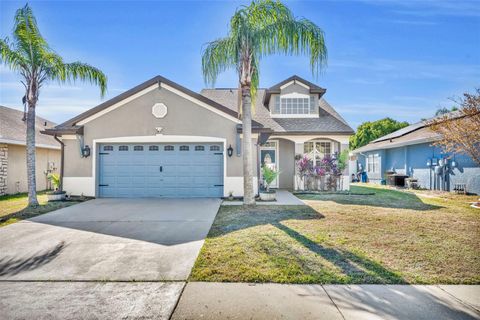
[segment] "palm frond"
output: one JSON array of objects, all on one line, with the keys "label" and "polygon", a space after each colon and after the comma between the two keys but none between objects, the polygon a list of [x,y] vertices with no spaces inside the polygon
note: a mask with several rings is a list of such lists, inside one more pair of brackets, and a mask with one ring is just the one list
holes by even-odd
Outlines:
[{"label": "palm frond", "polygon": [[202,55],[202,70],[205,82],[210,85],[214,85],[219,74],[228,69],[236,67],[238,59],[238,50],[234,39],[230,37],[225,37],[227,38],[218,39],[207,44]]},{"label": "palm frond", "polygon": [[42,37],[32,10],[27,3],[24,7],[17,10],[15,15],[14,30],[13,34],[15,42],[16,50],[23,53],[23,55],[27,57],[31,64],[37,64],[40,59],[39,54],[43,51],[50,51],[46,40]]},{"label": "palm frond", "polygon": [[88,64],[79,62],[70,63],[64,64],[65,79],[68,81],[74,81],[78,79],[84,81],[91,83],[91,84],[99,86],[101,93],[102,98],[105,94],[107,89],[107,78],[105,74],[100,70]]},{"label": "palm frond", "polygon": [[23,56],[12,48],[7,39],[1,40],[0,38],[0,62],[8,67],[12,70],[17,70],[15,71],[24,70],[27,68],[27,62]]},{"label": "palm frond", "polygon": [[281,20],[267,26],[256,33],[257,48],[261,57],[279,53],[290,55],[308,55],[310,58],[310,66],[315,76],[326,65],[327,57],[327,49],[325,44],[324,33],[321,29],[312,22],[306,19],[298,20]]}]

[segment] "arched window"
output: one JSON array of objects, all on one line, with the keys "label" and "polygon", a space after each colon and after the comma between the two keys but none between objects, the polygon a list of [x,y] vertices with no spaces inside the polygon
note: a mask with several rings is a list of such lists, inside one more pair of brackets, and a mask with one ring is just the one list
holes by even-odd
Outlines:
[{"label": "arched window", "polygon": [[210,151],[220,151],[220,146],[215,145],[211,145],[213,146],[210,146]]},{"label": "arched window", "polygon": [[195,151],[204,151],[205,149],[205,147],[200,145],[196,146],[195,147]]},{"label": "arched window", "polygon": [[128,151],[128,146],[119,146],[119,151]]},{"label": "arched window", "polygon": [[189,146],[183,145],[179,147],[179,150],[182,151],[189,151]]},{"label": "arched window", "polygon": [[113,146],[104,146],[103,149],[103,151],[113,151]]},{"label": "arched window", "polygon": [[164,151],[174,151],[174,146],[170,145],[166,145],[164,148]]},{"label": "arched window", "polygon": [[134,151],[143,151],[144,150],[143,146],[134,146]]},{"label": "arched window", "polygon": [[159,147],[157,146],[149,146],[149,151],[159,151]]}]

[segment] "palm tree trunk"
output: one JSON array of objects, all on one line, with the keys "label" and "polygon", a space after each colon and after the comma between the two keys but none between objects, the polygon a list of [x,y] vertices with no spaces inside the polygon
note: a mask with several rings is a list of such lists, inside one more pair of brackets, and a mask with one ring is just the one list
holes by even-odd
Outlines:
[{"label": "palm tree trunk", "polygon": [[36,194],[36,186],[35,153],[35,103],[28,99],[27,125],[26,152],[27,171],[28,191],[28,202],[29,206],[38,206],[38,202]]},{"label": "palm tree trunk", "polygon": [[255,204],[255,199],[253,181],[253,161],[252,148],[253,150],[252,141],[252,119],[251,100],[250,85],[242,85],[241,89],[242,93],[242,115],[243,151],[243,165],[244,187],[244,205],[251,205]]}]

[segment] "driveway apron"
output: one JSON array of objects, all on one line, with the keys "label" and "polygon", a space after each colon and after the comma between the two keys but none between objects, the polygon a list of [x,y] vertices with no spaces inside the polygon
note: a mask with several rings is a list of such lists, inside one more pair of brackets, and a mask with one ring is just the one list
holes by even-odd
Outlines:
[{"label": "driveway apron", "polygon": [[96,199],[72,206],[4,227],[0,229],[0,242],[2,246],[0,253],[0,280],[17,280],[100,281],[147,281],[186,280],[196,259],[218,210],[221,200],[212,198],[198,199]]}]

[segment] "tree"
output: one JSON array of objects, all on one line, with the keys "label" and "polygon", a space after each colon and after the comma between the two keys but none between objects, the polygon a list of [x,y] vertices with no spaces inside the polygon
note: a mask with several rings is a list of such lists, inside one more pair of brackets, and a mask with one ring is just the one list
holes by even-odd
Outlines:
[{"label": "tree", "polygon": [[440,147],[446,153],[453,153],[466,154],[475,162],[480,165],[480,89],[476,89],[475,94],[464,93],[463,97],[454,101],[459,105],[459,113],[454,115],[447,113],[433,119],[426,121],[426,124],[430,126],[430,129],[442,136],[440,140],[434,142],[433,145]]},{"label": "tree", "polygon": [[252,120],[252,102],[255,98],[259,83],[259,64],[261,59],[266,56],[278,53],[290,55],[297,55],[304,54],[309,55],[312,72],[317,75],[326,62],[327,54],[323,31],[312,22],[306,19],[296,19],[290,10],[279,1],[265,0],[253,1],[250,5],[239,7],[231,19],[228,36],[208,43],[203,53],[202,60],[202,67],[205,83],[213,85],[220,73],[230,68],[236,69],[239,81],[239,94],[241,94],[241,101],[239,105],[239,113],[242,117],[243,147],[244,203],[248,205],[254,204],[252,138],[251,126]]},{"label": "tree", "polygon": [[455,111],[459,110],[458,109],[458,108],[454,106],[450,109],[446,108],[447,107],[440,108],[435,112],[435,116],[439,116],[442,115]]},{"label": "tree", "polygon": [[407,122],[401,122],[394,120],[390,118],[385,118],[376,121],[370,122],[365,122],[360,125],[357,129],[356,134],[350,137],[349,142],[349,146],[351,150],[353,150],[368,144],[369,143],[374,140],[388,134],[405,127],[409,125]]},{"label": "tree", "polygon": [[62,58],[53,51],[41,34],[32,10],[28,4],[16,12],[14,20],[13,43],[6,39],[0,41],[0,62],[19,74],[22,79],[21,83],[25,86],[25,95],[22,100],[27,107],[26,121],[27,125],[26,134],[26,149],[28,192],[28,202],[30,206],[37,206],[35,170],[35,113],[41,87],[49,81],[70,82],[78,79],[89,82],[100,87],[101,95],[105,95],[107,79],[105,75],[98,69],[80,62],[65,63]]}]

